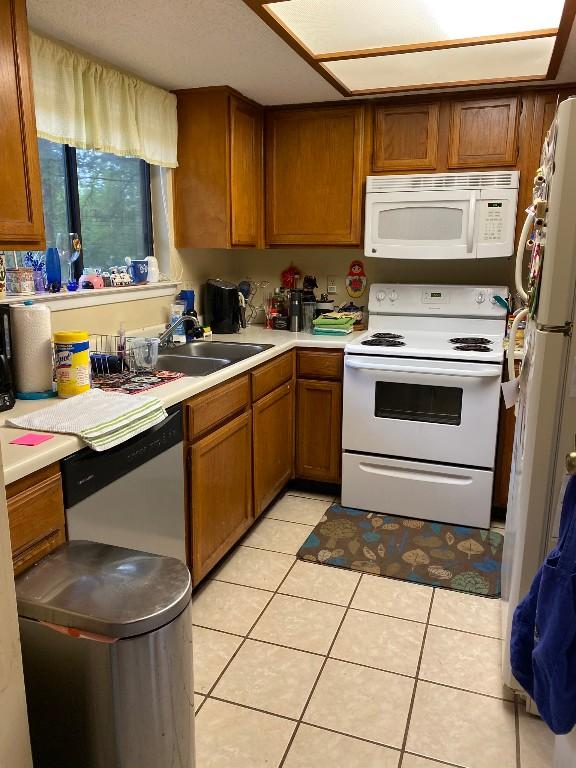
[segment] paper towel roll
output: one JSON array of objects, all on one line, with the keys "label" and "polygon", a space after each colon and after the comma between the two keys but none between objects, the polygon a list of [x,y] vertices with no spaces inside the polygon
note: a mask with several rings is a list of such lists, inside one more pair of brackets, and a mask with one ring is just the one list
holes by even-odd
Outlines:
[{"label": "paper towel roll", "polygon": [[11,319],[14,368],[17,392],[29,393],[50,391],[52,387],[52,371],[53,367],[52,348],[51,314],[49,308],[40,304],[17,304],[11,306]]}]

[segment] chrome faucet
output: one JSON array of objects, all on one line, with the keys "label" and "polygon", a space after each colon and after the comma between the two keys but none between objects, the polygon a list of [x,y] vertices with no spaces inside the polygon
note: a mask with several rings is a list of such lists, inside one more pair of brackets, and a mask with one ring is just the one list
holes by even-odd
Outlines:
[{"label": "chrome faucet", "polygon": [[201,328],[200,323],[197,318],[192,315],[183,315],[179,317],[170,325],[166,329],[159,337],[159,346],[167,346],[172,343],[173,331],[180,325],[186,323],[192,323],[194,328]]}]

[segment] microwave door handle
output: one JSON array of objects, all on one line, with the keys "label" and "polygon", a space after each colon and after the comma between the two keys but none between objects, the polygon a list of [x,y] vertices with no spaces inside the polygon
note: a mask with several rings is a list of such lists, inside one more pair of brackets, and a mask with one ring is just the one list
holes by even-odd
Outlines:
[{"label": "microwave door handle", "polygon": [[469,210],[467,232],[467,241],[466,243],[467,253],[471,254],[474,250],[474,232],[475,226],[476,206],[477,194],[474,190],[472,193],[471,191]]},{"label": "microwave door handle", "polygon": [[363,370],[371,370],[375,371],[414,374],[426,374],[452,376],[474,378],[484,378],[501,377],[502,372],[500,366],[495,366],[491,368],[464,369],[450,368],[434,368],[372,363],[347,357],[345,363],[346,367]]}]

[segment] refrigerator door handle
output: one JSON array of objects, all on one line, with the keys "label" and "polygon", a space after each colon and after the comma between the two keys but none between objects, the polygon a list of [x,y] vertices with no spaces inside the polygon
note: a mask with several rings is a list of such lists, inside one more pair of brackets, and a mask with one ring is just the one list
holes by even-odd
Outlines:
[{"label": "refrigerator door handle", "polygon": [[534,212],[528,211],[519,240],[516,254],[515,277],[516,290],[524,302],[528,302],[528,294],[524,289],[522,276],[524,259],[524,255],[528,239],[532,231],[534,219]]},{"label": "refrigerator door handle", "polygon": [[516,378],[515,363],[516,334],[519,324],[527,317],[529,310],[526,308],[519,311],[515,316],[509,334],[507,354],[508,376],[509,382]]}]

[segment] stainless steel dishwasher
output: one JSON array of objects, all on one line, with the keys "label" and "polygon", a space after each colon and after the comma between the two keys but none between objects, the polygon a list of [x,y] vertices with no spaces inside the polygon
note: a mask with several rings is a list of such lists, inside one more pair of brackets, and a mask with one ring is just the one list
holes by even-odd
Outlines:
[{"label": "stainless steel dishwasher", "polygon": [[186,538],[182,407],[178,405],[168,409],[168,416],[163,422],[113,449],[102,452],[86,449],[62,460],[62,471],[67,527],[70,540],[89,540],[177,558],[186,562]]}]

